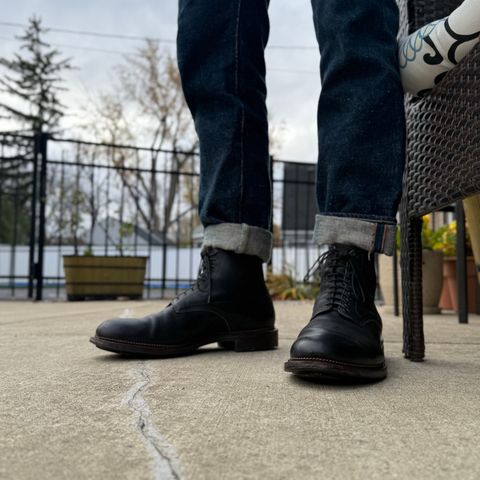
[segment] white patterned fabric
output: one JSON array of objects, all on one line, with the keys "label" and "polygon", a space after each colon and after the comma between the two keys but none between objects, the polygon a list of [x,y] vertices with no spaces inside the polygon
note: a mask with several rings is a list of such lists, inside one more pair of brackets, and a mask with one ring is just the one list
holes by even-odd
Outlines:
[{"label": "white patterned fabric", "polygon": [[467,55],[479,41],[480,31],[480,0],[466,0],[449,16],[430,23],[421,28],[399,43],[399,57],[402,80],[405,91],[419,97],[426,95],[437,84],[443,79],[445,75]]}]

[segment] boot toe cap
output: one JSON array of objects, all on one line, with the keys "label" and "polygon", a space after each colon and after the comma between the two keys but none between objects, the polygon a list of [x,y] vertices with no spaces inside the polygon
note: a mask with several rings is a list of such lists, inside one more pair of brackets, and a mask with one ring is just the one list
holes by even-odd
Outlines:
[{"label": "boot toe cap", "polygon": [[137,319],[129,318],[114,318],[102,322],[97,328],[95,334],[98,337],[107,339],[129,341],[141,340],[143,335],[142,334],[141,322]]}]

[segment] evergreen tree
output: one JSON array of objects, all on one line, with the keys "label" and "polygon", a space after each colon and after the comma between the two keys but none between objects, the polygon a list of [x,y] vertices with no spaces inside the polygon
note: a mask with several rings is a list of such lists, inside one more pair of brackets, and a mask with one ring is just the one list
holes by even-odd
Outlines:
[{"label": "evergreen tree", "polygon": [[0,244],[28,244],[29,233],[32,186],[33,179],[32,168],[32,141],[28,139],[10,135],[0,136]]},{"label": "evergreen tree", "polygon": [[[69,59],[63,59],[59,51],[53,48],[42,39],[48,31],[42,27],[40,18],[32,17],[23,35],[17,37],[21,42],[18,52],[10,59],[0,57],[0,91],[3,95],[0,101],[0,116],[13,121],[21,127],[35,133],[50,132],[58,126],[65,109],[59,98],[64,89],[62,74],[72,68]],[[0,162],[0,243],[26,244],[29,236],[30,201],[33,178],[32,171],[33,143],[27,139],[3,134],[0,138],[1,157]]]},{"label": "evergreen tree", "polygon": [[49,31],[42,27],[41,19],[35,16],[29,19],[29,24],[23,35],[17,37],[21,42],[20,51],[14,54],[13,59],[0,58],[0,65],[4,67],[5,73],[0,79],[0,90],[5,94],[6,101],[0,101],[0,108],[4,113],[4,117],[15,121],[24,127],[36,133],[51,131],[58,126],[65,109],[59,98],[62,91],[64,91],[62,74],[67,70],[71,69],[70,59],[62,58],[61,53],[43,40],[44,35]]}]

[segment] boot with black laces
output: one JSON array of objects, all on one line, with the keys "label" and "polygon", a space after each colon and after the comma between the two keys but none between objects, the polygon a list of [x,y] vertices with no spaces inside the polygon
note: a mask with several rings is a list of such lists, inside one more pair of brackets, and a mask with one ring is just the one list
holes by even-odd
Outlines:
[{"label": "boot with black laces", "polygon": [[382,336],[382,322],[374,302],[376,283],[376,276],[373,257],[367,251],[351,246],[335,244],[318,259],[320,278],[320,291],[314,305],[312,318],[309,323],[301,332],[291,348],[290,358],[285,364],[285,370],[300,376],[315,377],[328,380],[363,381],[382,379],[386,377],[386,370]]},{"label": "boot with black laces", "polygon": [[261,258],[250,255],[238,254],[220,249],[208,248],[203,251],[197,280],[191,288],[181,293],[161,311],[139,319],[129,318],[117,318],[105,321],[97,328],[95,336],[89,339],[99,348],[121,354],[141,356],[166,357],[192,354],[201,346],[217,342],[220,347],[237,351],[250,351],[272,349],[278,345],[278,333],[274,326],[275,316],[273,305],[264,281]]}]

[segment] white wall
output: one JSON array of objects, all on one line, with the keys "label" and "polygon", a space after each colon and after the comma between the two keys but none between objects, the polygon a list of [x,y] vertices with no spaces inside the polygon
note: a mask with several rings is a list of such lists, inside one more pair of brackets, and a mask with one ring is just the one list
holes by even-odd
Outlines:
[{"label": "white wall", "polygon": [[[284,264],[287,271],[298,280],[302,280],[308,269],[318,257],[318,247],[295,247],[275,248],[272,255],[274,273],[280,273]],[[183,248],[167,247],[166,277],[173,280],[177,278],[183,279],[187,284],[189,279],[196,278],[200,255],[200,248]],[[0,244],[0,276],[7,276],[26,277],[28,273],[29,250],[28,246],[17,246],[13,254],[10,245]],[[71,255],[74,251],[72,246],[46,246],[44,253],[44,277],[63,277],[63,255]],[[137,255],[149,256],[149,261],[147,265],[147,277],[154,279],[152,283],[158,283],[162,276],[162,258],[163,254],[162,247],[155,246],[149,252],[148,248],[137,248]],[[104,247],[94,247],[93,253],[102,256],[105,252]],[[26,279],[18,278],[15,283],[20,285],[26,283]],[[10,284],[9,279],[0,278],[0,284]],[[111,247],[107,254],[113,255],[117,253],[115,248]]]}]

